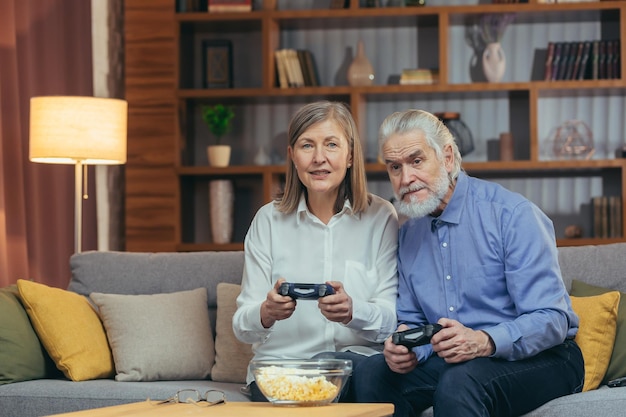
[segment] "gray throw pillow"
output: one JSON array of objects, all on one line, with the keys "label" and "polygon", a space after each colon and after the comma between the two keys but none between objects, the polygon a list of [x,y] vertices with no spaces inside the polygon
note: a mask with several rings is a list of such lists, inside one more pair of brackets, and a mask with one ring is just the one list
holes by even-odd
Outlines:
[{"label": "gray throw pillow", "polygon": [[170,293],[146,295],[127,295],[91,293],[90,298],[98,308],[112,352],[116,370],[115,380],[120,381],[145,381],[168,380],[203,379],[207,378],[214,363],[215,354],[207,302],[207,291],[204,287],[193,290]]}]

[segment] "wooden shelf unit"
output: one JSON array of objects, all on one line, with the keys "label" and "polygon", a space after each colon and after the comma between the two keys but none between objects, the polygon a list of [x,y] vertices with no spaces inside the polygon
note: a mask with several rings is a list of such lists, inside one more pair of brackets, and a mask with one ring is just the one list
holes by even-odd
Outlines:
[{"label": "wooden shelf unit", "polygon": [[[367,106],[390,97],[400,99],[416,95],[443,94],[453,97],[502,95],[508,98],[510,108],[522,109],[519,119],[510,119],[510,129],[516,138],[525,138],[516,144],[516,161],[463,162],[465,169],[471,174],[485,178],[500,177],[514,178],[599,176],[622,196],[626,195],[626,164],[624,159],[597,159],[587,161],[541,160],[540,149],[538,103],[543,94],[587,91],[592,94],[617,90],[619,95],[626,95],[626,69],[622,64],[618,80],[549,81],[533,80],[496,83],[480,82],[449,82],[450,57],[447,52],[450,28],[460,16],[494,13],[515,13],[553,17],[570,13],[598,13],[611,24],[610,34],[626,40],[626,1],[612,1],[577,3],[538,4],[536,0],[523,4],[494,4],[389,8],[359,8],[359,0],[350,0],[349,9],[277,10],[277,0],[263,0],[263,8],[252,12],[211,14],[207,12],[175,13],[175,0],[157,0],[150,2],[127,0],[125,4],[126,44],[126,96],[129,103],[128,162],[126,166],[126,244],[128,251],[169,251],[240,250],[247,225],[258,207],[271,199],[284,177],[284,167],[280,165],[258,166],[247,164],[235,164],[225,168],[213,168],[201,163],[193,147],[195,138],[194,113],[201,104],[218,102],[240,106],[258,102],[280,105],[297,100],[304,102],[320,98],[344,101],[350,104],[355,118],[363,133],[367,122]],[[281,48],[280,39],[281,29],[297,30],[300,25],[329,22],[339,27],[344,22],[363,22],[375,32],[378,20],[407,22],[409,18],[415,26],[424,23],[436,32],[440,80],[438,84],[409,86],[396,84],[355,87],[344,85],[280,89],[276,84],[274,50]],[[248,53],[259,62],[252,76],[235,79],[235,89],[201,89],[198,84],[199,57],[196,47],[198,32],[249,40]],[[246,211],[236,216],[235,242],[218,246],[194,234],[207,225],[196,221],[198,208],[207,202],[201,191],[209,179],[226,178],[242,184]],[[560,239],[558,245],[603,244],[626,239]],[[383,181],[387,176],[383,165],[368,162],[367,169],[370,178]],[[624,56],[626,43],[620,42],[620,56]],[[626,205],[622,203],[622,219],[626,211]],[[621,234],[626,236],[626,224]]]}]

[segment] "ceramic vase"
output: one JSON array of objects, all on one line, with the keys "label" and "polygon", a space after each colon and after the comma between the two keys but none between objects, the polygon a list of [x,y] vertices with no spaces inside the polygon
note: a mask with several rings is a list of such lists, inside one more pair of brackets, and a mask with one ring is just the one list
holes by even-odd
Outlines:
[{"label": "ceramic vase", "polygon": [[357,47],[357,53],[354,59],[348,68],[347,76],[348,82],[351,86],[368,86],[373,84],[374,78],[374,71],[370,62],[366,56],[363,41],[359,40]]},{"label": "ceramic vase", "polygon": [[207,155],[210,166],[219,167],[225,167],[229,165],[230,158],[231,152],[231,147],[227,145],[212,145],[207,147]]},{"label": "ceramic vase", "polygon": [[213,243],[221,244],[230,243],[232,239],[233,231],[234,195],[234,189],[232,181],[228,180],[214,180],[209,182],[209,201],[211,234]]},{"label": "ceramic vase", "polygon": [[504,52],[499,42],[488,43],[483,53],[482,60],[483,72],[487,81],[492,82],[499,82],[502,78],[505,72],[506,66],[506,60]]}]

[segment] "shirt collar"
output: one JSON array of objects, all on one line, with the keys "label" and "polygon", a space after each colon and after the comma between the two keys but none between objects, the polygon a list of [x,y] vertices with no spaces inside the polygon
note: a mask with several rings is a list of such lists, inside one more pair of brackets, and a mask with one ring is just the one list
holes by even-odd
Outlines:
[{"label": "shirt collar", "polygon": [[453,192],[449,201],[441,215],[437,218],[433,218],[431,226],[433,231],[440,223],[459,224],[462,212],[467,196],[469,187],[469,183],[467,175],[465,172],[461,171],[458,176],[456,182]]},{"label": "shirt collar", "polygon": [[[308,216],[315,217],[309,210],[306,201],[305,195],[306,194],[302,193],[296,210],[297,216],[296,215],[297,221],[296,219],[298,225],[303,217],[304,216]],[[350,202],[349,199],[345,199],[342,210],[334,216],[338,216],[344,214],[353,215],[355,214]]]}]

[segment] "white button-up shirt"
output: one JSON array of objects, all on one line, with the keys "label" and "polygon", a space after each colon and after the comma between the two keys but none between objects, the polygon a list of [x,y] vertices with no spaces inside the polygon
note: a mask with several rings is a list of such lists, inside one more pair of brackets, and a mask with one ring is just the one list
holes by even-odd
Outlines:
[{"label": "white button-up shirt", "polygon": [[[233,318],[233,329],[238,339],[253,344],[254,359],[307,359],[321,352],[346,350],[366,354],[372,354],[382,350],[382,343],[397,327],[395,304],[397,296],[397,246],[398,224],[396,212],[391,203],[377,196],[372,196],[372,201],[366,211],[359,214],[353,213],[350,203],[346,201],[342,210],[331,219],[327,225],[322,222],[309,211],[303,197],[295,213],[287,214],[279,212],[272,201],[259,209],[248,231],[245,241],[245,264],[242,281],[242,291],[237,300],[238,308]],[[290,318],[276,322],[272,327],[265,329],[260,321],[260,307],[277,280],[281,277],[296,283],[323,283],[327,281],[341,281],[353,304],[352,320],[346,325],[329,321],[321,314],[316,300],[298,300],[295,312]],[[248,383],[254,379],[248,371]]]}]

